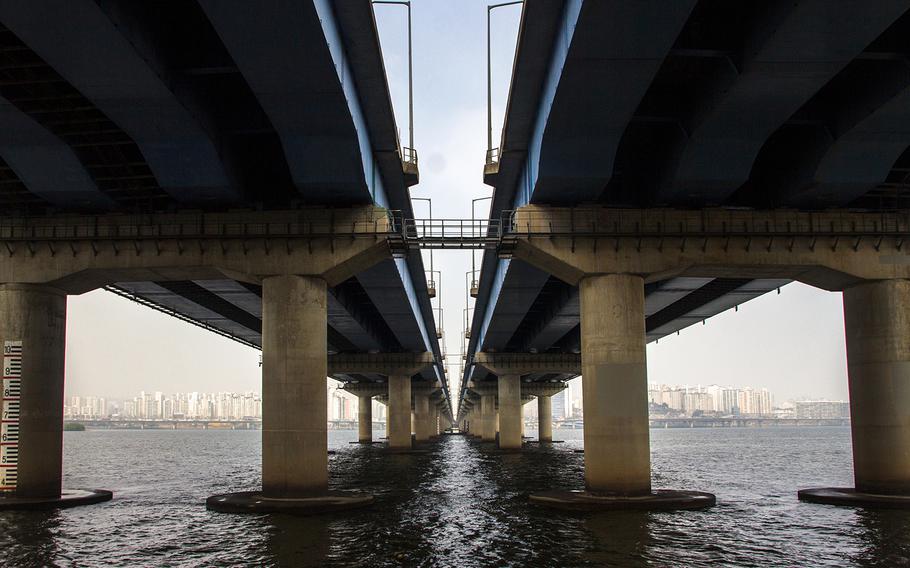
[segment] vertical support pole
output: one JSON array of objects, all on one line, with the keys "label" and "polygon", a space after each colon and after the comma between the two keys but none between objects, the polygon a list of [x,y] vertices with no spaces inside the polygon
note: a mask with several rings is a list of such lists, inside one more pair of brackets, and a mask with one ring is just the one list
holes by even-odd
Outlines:
[{"label": "vertical support pole", "polygon": [[495,395],[491,393],[481,395],[481,424],[482,428],[481,435],[483,441],[495,441],[496,437],[496,427],[495,416],[496,412],[495,405]]},{"label": "vertical support pole", "polygon": [[594,494],[639,495],[650,493],[650,459],[647,398],[647,370],[645,345],[644,294],[643,279],[639,276],[623,274],[587,276],[580,281],[582,370],[585,426],[584,432],[586,489]]},{"label": "vertical support pole", "polygon": [[389,443],[390,448],[401,449],[412,447],[411,438],[411,377],[406,375],[389,375],[389,395],[388,416],[387,420]]},{"label": "vertical support pole", "polygon": [[522,444],[521,433],[521,416],[520,375],[500,375],[498,379],[498,388],[500,427],[499,447],[503,449],[520,449]]},{"label": "vertical support pole", "polygon": [[421,442],[425,442],[429,440],[430,436],[430,413],[429,396],[426,391],[419,391],[414,394],[415,412],[414,411],[415,420],[415,429],[416,441]]},{"label": "vertical support pole", "polygon": [[[8,443],[0,447],[0,485],[20,497],[60,497],[62,488],[62,463],[66,296],[55,289],[31,285],[7,284],[0,287],[0,345],[4,345],[3,394],[4,430]],[[17,419],[18,433],[11,427]]]},{"label": "vertical support pole", "polygon": [[910,280],[890,280],[863,284],[848,289],[843,292],[853,448],[855,487],[858,492],[910,495],[910,425],[906,406],[910,398]]},{"label": "vertical support pole", "polygon": [[274,276],[263,280],[263,310],[262,331],[263,353],[263,425],[262,440],[263,493],[271,498],[311,494],[327,490],[327,394],[326,387],[327,365],[327,309],[326,282],[318,278],[298,276]]},{"label": "vertical support pole", "polygon": [[551,396],[539,396],[537,400],[538,404],[538,436],[539,442],[552,442],[552,400]]},{"label": "vertical support pole", "polygon": [[372,397],[367,395],[362,395],[358,397],[359,402],[358,415],[358,440],[362,443],[372,443]]}]

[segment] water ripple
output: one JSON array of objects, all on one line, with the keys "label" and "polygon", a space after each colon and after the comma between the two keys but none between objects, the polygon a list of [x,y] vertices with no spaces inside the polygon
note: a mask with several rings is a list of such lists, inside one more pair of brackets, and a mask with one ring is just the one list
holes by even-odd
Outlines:
[{"label": "water ripple", "polygon": [[899,511],[865,511],[799,503],[794,496],[796,488],[817,485],[849,485],[852,477],[849,429],[665,430],[652,432],[653,486],[711,490],[718,495],[718,506],[705,512],[659,513],[563,514],[529,505],[528,493],[553,488],[581,489],[584,481],[581,431],[556,432],[570,438],[563,444],[531,447],[519,454],[499,454],[484,444],[460,437],[446,437],[430,446],[428,454],[388,455],[380,447],[351,444],[354,432],[331,432],[330,484],[333,488],[363,490],[377,496],[375,507],[353,513],[304,518],[275,515],[236,516],[207,512],[202,502],[211,493],[258,487],[260,453],[259,432],[175,431],[90,431],[65,435],[66,486],[113,488],[116,500],[100,505],[49,513],[45,512],[0,513],[0,546],[4,566],[364,566],[863,566],[910,566],[910,513]]}]

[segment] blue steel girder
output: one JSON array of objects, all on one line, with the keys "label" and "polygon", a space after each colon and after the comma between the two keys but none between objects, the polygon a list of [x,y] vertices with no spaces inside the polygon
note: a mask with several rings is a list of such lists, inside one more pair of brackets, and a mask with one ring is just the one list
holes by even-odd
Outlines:
[{"label": "blue steel girder", "polygon": [[32,118],[0,96],[0,155],[26,187],[30,191],[49,203],[61,207],[74,206],[88,210],[101,210],[113,208],[114,202],[101,192],[70,147]]},{"label": "blue steel girder", "polygon": [[[728,3],[583,1],[529,2],[524,5],[498,167],[485,181],[495,187],[491,217],[529,203],[580,204],[593,201],[615,206],[669,203],[691,206],[708,204],[841,206],[855,202],[886,180],[905,179],[892,173],[908,155],[910,142],[910,76],[905,63],[910,47],[910,6],[901,1],[828,3],[820,1],[755,3],[746,8]],[[547,292],[546,278],[520,279],[514,263],[487,252],[484,257],[465,374],[469,378],[473,354],[486,348],[577,349],[577,296],[570,290]],[[786,280],[676,279],[647,287],[648,340],[654,340],[785,284]]]},{"label": "blue steel girder", "polygon": [[[771,135],[908,9],[904,0],[876,2],[873,6],[863,0],[840,2],[834,7],[828,0],[811,0],[803,2],[772,3],[746,22],[740,51],[728,54],[703,100],[699,101],[684,119],[686,135],[677,137],[655,197],[658,203],[698,202],[721,203],[747,181],[759,151]],[[886,167],[879,167],[878,172],[887,171],[907,144],[906,140],[896,155],[893,150],[881,157]],[[716,54],[680,49],[676,52],[682,57],[718,58]]]},{"label": "blue steel girder", "polygon": [[545,99],[549,104],[542,106],[528,156],[528,182],[531,203],[575,203],[596,200],[612,176],[615,156],[625,130],[697,0],[645,0],[634,2],[619,0],[569,2],[564,13],[565,26],[553,52],[553,65],[559,65],[559,75],[548,77]]},{"label": "blue steel girder", "polygon": [[103,4],[90,0],[37,0],[28,2],[0,2],[0,19],[8,28],[136,142],[158,185],[177,202],[197,204],[216,200],[230,204],[239,201],[242,192],[230,166],[224,162],[219,150],[220,143],[205,121],[205,108],[180,91],[172,91],[172,71],[160,57],[155,45],[141,41],[141,34],[132,23],[118,19],[119,11],[105,11]]},{"label": "blue steel girder", "polygon": [[265,3],[253,3],[242,0],[201,0],[200,4],[279,135],[293,181],[305,202],[322,203],[376,203],[388,206],[383,181],[376,173],[376,164],[360,100],[338,23],[328,0],[308,2],[281,0]]}]

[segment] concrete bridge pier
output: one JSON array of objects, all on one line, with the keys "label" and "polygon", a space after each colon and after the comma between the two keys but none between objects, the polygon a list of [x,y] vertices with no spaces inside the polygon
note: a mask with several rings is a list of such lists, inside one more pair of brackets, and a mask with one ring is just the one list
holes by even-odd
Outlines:
[{"label": "concrete bridge pier", "polygon": [[0,285],[0,346],[3,350],[2,388],[3,410],[3,444],[0,448],[0,510],[64,508],[110,500],[113,495],[108,491],[62,490],[63,401],[66,318],[66,294],[54,288],[22,284]]},{"label": "concrete bridge pier", "polygon": [[476,413],[477,407],[472,403],[470,403],[467,411],[462,419],[461,426],[462,431],[467,435],[472,437],[476,435]]},{"label": "concrete bridge pier", "polygon": [[443,415],[440,406],[433,404],[432,409],[432,433],[433,437],[438,437],[441,433],[443,428],[442,427]]},{"label": "concrete bridge pier", "polygon": [[415,440],[418,442],[425,442],[429,441],[431,434],[430,430],[431,424],[429,393],[420,388],[414,395],[414,424]]},{"label": "concrete bridge pier", "polygon": [[799,492],[799,499],[809,501],[840,505],[860,505],[893,508],[910,508],[910,423],[907,419],[907,404],[910,399],[910,280],[886,280],[865,283],[846,289],[843,294],[850,400],[855,487],[806,489]]},{"label": "concrete bridge pier", "polygon": [[263,406],[262,439],[262,490],[212,496],[207,501],[207,508],[225,512],[318,512],[363,506],[373,503],[371,495],[328,490],[327,418],[326,377],[328,373],[327,352],[327,286],[324,279],[308,276],[283,275],[263,278],[262,356]]},{"label": "concrete bridge pier", "polygon": [[389,404],[387,421],[388,427],[389,447],[393,449],[408,449],[412,448],[411,427],[412,414],[411,409],[411,377],[406,375],[389,375]]},{"label": "concrete bridge pier", "polygon": [[358,441],[361,443],[372,443],[372,396],[360,395],[358,398]]},{"label": "concrete bridge pier", "polygon": [[520,449],[522,445],[522,407],[519,375],[511,374],[498,377],[499,423],[499,448],[504,449]]},{"label": "concrete bridge pier", "polygon": [[[855,491],[871,490],[893,496],[906,492],[910,460],[906,413],[901,407],[908,397],[908,284],[910,269],[905,241],[908,229],[905,215],[843,211],[815,212],[768,210],[614,210],[606,207],[564,208],[528,205],[513,212],[512,256],[579,288],[585,431],[586,493],[533,495],[533,502],[567,508],[699,508],[713,505],[715,497],[706,493],[650,490],[643,283],[675,277],[710,278],[791,279],[828,290],[848,290],[844,293],[857,476]],[[554,238],[552,227],[568,227],[569,238]],[[841,244],[847,234],[853,246]],[[730,228],[741,227],[745,234],[738,234]],[[765,243],[755,247],[756,237]]]},{"label": "concrete bridge pier", "polygon": [[481,396],[481,436],[483,441],[488,442],[494,442],[496,439],[496,407],[495,395],[492,393],[486,393]]},{"label": "concrete bridge pier", "polygon": [[387,419],[386,426],[389,449],[399,452],[412,450],[412,432],[421,432],[416,424],[422,416],[428,422],[429,407],[423,409],[422,402],[434,393],[431,383],[412,383],[412,378],[434,362],[433,354],[429,353],[378,353],[376,354],[341,354],[331,355],[328,359],[329,364],[328,375],[335,377],[354,374],[367,375],[381,375],[387,377],[387,382],[356,382],[346,383],[343,389],[359,397],[369,397],[376,396],[387,404]]},{"label": "concrete bridge pier", "polygon": [[647,370],[645,348],[644,309],[644,283],[640,277],[628,274],[587,277],[580,282],[582,362],[583,391],[585,395],[585,484],[588,491],[595,494],[639,496],[651,493],[649,435],[647,409]]},{"label": "concrete bridge pier", "polygon": [[531,502],[567,509],[674,509],[698,508],[714,505],[714,495],[703,493],[665,490],[652,491],[651,485],[644,302],[644,282],[641,276],[627,274],[587,275],[579,284],[581,311],[581,357],[584,399],[585,492],[548,492],[531,495]]},{"label": "concrete bridge pier", "polygon": [[552,397],[543,395],[537,397],[538,409],[538,436],[539,442],[546,443],[552,442]]}]

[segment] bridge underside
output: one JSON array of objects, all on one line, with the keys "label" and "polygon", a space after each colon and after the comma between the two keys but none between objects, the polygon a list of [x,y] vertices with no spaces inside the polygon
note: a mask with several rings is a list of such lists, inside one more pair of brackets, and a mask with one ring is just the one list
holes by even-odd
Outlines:
[{"label": "bridge underside", "polygon": [[[122,0],[43,1],[0,5],[0,215],[37,218],[47,214],[86,214],[268,210],[377,204],[410,213],[406,180],[370,2],[275,2],[255,8],[243,1],[139,3]],[[439,352],[429,302],[419,253],[400,260],[389,259],[329,290],[328,347],[335,352]],[[118,281],[111,290],[256,348],[261,346],[261,290],[237,280]]]},{"label": "bridge underside", "polygon": [[[494,188],[491,218],[526,204],[636,208],[669,207],[696,209],[701,207],[895,210],[910,207],[910,103],[910,78],[902,68],[910,52],[910,13],[903,2],[857,3],[831,10],[829,2],[766,2],[730,3],[701,0],[627,3],[571,1],[527,3],[524,9],[498,163],[485,169],[485,181]],[[519,259],[503,260],[488,252],[482,262],[480,287],[470,331],[469,358],[479,352],[578,352],[580,345],[579,288]],[[723,278],[672,277],[645,285],[646,337],[652,342],[789,283],[789,279],[735,277]],[[493,378],[474,367],[473,380]]]}]

